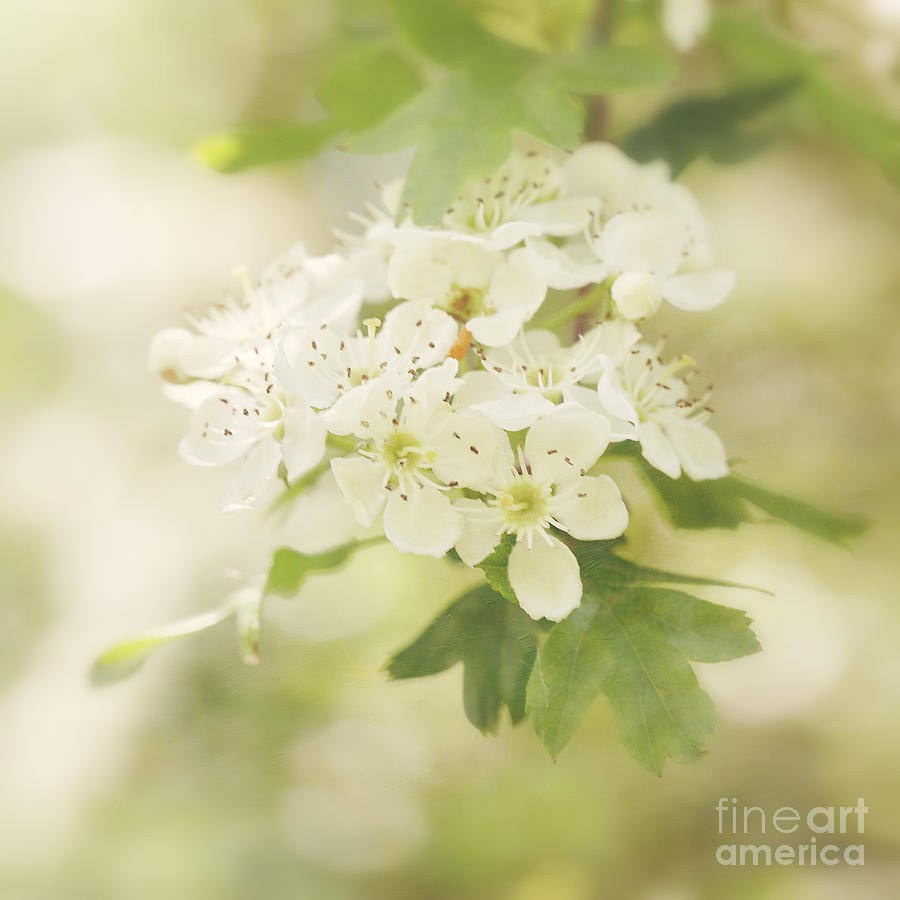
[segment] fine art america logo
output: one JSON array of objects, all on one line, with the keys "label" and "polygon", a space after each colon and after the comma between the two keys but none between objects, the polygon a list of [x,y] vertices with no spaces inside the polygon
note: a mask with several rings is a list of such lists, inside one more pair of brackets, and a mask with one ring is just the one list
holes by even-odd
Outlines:
[{"label": "fine art america logo", "polygon": [[716,806],[718,834],[721,840],[715,851],[716,861],[722,866],[809,866],[864,865],[864,844],[850,842],[865,833],[864,820],[869,810],[863,798],[858,798],[855,806],[816,806],[804,811],[788,806],[782,806],[770,813],[761,807],[739,805],[736,798],[721,798]]}]

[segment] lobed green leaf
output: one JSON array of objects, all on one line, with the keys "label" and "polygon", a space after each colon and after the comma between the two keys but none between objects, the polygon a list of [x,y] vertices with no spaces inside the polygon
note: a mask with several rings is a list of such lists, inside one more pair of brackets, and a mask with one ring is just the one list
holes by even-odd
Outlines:
[{"label": "lobed green leaf", "polygon": [[606,94],[665,82],[674,79],[677,70],[673,60],[649,49],[607,44],[587,47],[573,53],[552,57],[549,64],[559,83],[572,92],[583,94]]},{"label": "lobed green leaf", "polygon": [[675,176],[697,158],[706,157],[720,163],[734,163],[752,155],[783,134],[784,122],[772,120],[772,116],[795,92],[799,82],[793,78],[735,90],[709,97],[693,97],[681,100],[665,108],[647,124],[631,132],[622,143],[627,154],[641,162],[663,159],[668,161]]},{"label": "lobed green leaf", "polygon": [[715,730],[713,703],[698,684],[688,660],[721,661],[755,652],[760,648],[749,627],[750,621],[742,611],[721,607],[678,591],[640,586],[609,586],[603,591],[595,585],[587,589],[581,607],[553,628],[539,653],[528,685],[527,704],[537,735],[554,759],[570,740],[596,696],[603,691],[612,706],[620,737],[629,753],[650,771],[660,774],[667,756],[684,763],[702,755],[706,735]]},{"label": "lobed green leaf", "polygon": [[389,47],[382,45],[360,44],[347,49],[334,60],[318,86],[317,93],[324,107],[333,114],[341,129],[354,133],[374,125],[401,104],[415,95],[422,87],[418,70],[406,57]]},{"label": "lobed green leaf", "polygon": [[496,733],[502,708],[507,706],[513,725],[524,719],[526,689],[536,653],[535,626],[526,614],[485,585],[462,596],[441,613],[412,643],[394,655],[386,666],[392,679],[406,679],[436,674],[461,661],[464,667],[463,684],[464,708],[468,719],[483,732]]},{"label": "lobed green leaf", "polygon": [[817,537],[839,544],[862,533],[867,526],[863,521],[853,517],[837,514],[794,497],[762,487],[733,474],[720,479],[696,482],[685,476],[673,480],[644,461],[636,442],[625,442],[616,446],[613,455],[628,457],[637,467],[640,475],[652,488],[661,502],[665,515],[675,527],[697,529],[720,527],[733,529],[744,522],[754,521],[753,508]]}]

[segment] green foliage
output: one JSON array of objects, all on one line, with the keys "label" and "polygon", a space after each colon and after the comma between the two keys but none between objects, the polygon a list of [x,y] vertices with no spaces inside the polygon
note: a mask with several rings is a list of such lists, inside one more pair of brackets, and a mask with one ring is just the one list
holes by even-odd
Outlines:
[{"label": "green foliage", "polygon": [[215,170],[227,173],[234,173],[253,166],[279,163],[314,156],[338,133],[338,125],[333,116],[306,123],[292,123],[269,126],[248,126],[232,132],[215,135],[202,139],[193,147],[193,155],[201,163]]},{"label": "green foliage", "polygon": [[297,594],[308,576],[313,573],[334,571],[345,565],[357,550],[384,540],[380,537],[348,544],[320,554],[309,555],[300,553],[290,548],[280,548],[275,552],[264,589],[249,598],[239,593],[233,601],[218,609],[129,638],[107,649],[97,657],[90,671],[90,680],[95,685],[105,685],[122,679],[136,672],[153,652],[171,641],[207,630],[227,618],[235,617],[242,658],[248,664],[258,664],[261,609],[265,597],[272,594],[283,597],[291,597]]},{"label": "green foliage", "polygon": [[770,593],[759,588],[723,580],[671,572],[642,565],[623,558],[612,552],[612,548],[620,543],[616,541],[580,542],[572,542],[572,549],[578,559],[583,581],[590,583],[596,582],[605,585],[615,585],[627,587],[640,584],[685,584],[703,586],[729,587]]},{"label": "green foliage", "polygon": [[479,563],[477,567],[482,570],[490,586],[498,593],[512,603],[518,604],[518,600],[508,579],[508,563],[510,554],[516,542],[516,537],[512,534],[506,534],[491,554]]},{"label": "green foliage", "polygon": [[342,568],[358,549],[384,541],[380,536],[364,541],[347,544],[319,554],[305,554],[286,547],[280,548],[274,553],[272,565],[269,570],[263,594],[284,597],[293,597],[298,593],[309,574],[330,572]]},{"label": "green foliage", "polygon": [[824,58],[796,44],[777,32],[759,12],[748,13],[720,11],[714,19],[712,30],[713,35],[743,80],[756,83],[770,81],[774,78],[791,79],[799,85],[798,96],[821,124],[877,163],[894,180],[900,179],[900,122],[881,113],[863,98],[854,95],[827,72]]},{"label": "green foliage", "polygon": [[320,80],[317,91],[320,100],[330,115],[311,122],[245,127],[233,132],[206,138],[195,146],[193,155],[206,165],[223,172],[235,172],[253,166],[291,161],[316,155],[340,133],[355,133],[373,125],[418,91],[421,84],[418,72],[405,56],[382,44],[359,44],[348,48],[337,55]]},{"label": "green foliage", "polygon": [[737,476],[731,475],[728,480],[733,490],[739,497],[772,517],[813,535],[837,543],[841,543],[864,532],[866,528],[866,523],[858,519],[832,513],[799,499],[764,488]]},{"label": "green foliage", "polygon": [[595,95],[617,92],[671,80],[675,75],[675,68],[671,60],[651,50],[615,45],[589,46],[570,54],[560,55],[552,59],[551,66],[559,83],[572,92]]},{"label": "green foliage", "polygon": [[840,544],[864,531],[867,525],[858,519],[833,513],[802,500],[762,487],[733,474],[720,479],[696,482],[685,476],[673,480],[644,461],[636,442],[628,442],[615,446],[615,455],[628,456],[637,467],[640,475],[651,486],[661,502],[665,515],[675,527],[692,529],[721,528],[735,528],[742,523],[756,520],[753,508],[817,537]]},{"label": "green foliage", "polygon": [[573,147],[581,138],[585,111],[574,94],[598,94],[654,83],[672,77],[672,66],[666,59],[648,51],[622,47],[598,47],[572,54],[543,55],[499,39],[482,28],[473,14],[452,2],[434,5],[408,0],[396,0],[398,19],[411,43],[425,55],[456,73],[435,83],[385,119],[374,129],[348,142],[347,148],[356,152],[381,153],[416,145],[416,150],[404,188],[403,200],[420,224],[437,223],[467,181],[488,177],[511,151],[513,131],[522,131],[560,147]]},{"label": "green foliage", "polygon": [[666,160],[676,175],[696,159],[705,156],[720,164],[735,163],[756,153],[783,133],[785,124],[780,120],[772,122],[772,116],[792,95],[797,85],[796,80],[789,79],[747,88],[734,90],[710,97],[694,97],[681,100],[662,110],[653,120],[629,134],[623,142],[624,151],[639,161]]},{"label": "green foliage", "polygon": [[354,133],[374,125],[395,108],[416,94],[422,85],[418,70],[405,56],[385,45],[355,45],[338,56],[327,71],[318,88],[317,94],[324,107],[332,113],[341,129]]},{"label": "green foliage", "polygon": [[525,691],[536,654],[535,623],[523,612],[487,586],[482,586],[464,595],[445,610],[408,646],[393,656],[386,667],[392,679],[404,679],[436,674],[459,662],[463,663],[463,698],[466,716],[482,732],[497,733],[502,707],[507,706],[514,725],[525,717]]},{"label": "green foliage", "polygon": [[109,648],[98,656],[92,665],[89,675],[91,683],[96,686],[106,685],[120,680],[136,672],[154,651],[174,640],[209,629],[232,615],[234,611],[232,607],[227,606],[211,611],[132,637]]},{"label": "green foliage", "polygon": [[756,652],[760,648],[743,611],[718,606],[678,591],[619,583],[614,579],[606,583],[597,571],[586,583],[582,605],[551,631],[538,656],[528,686],[527,707],[543,745],[554,759],[570,740],[595,697],[602,691],[611,703],[620,737],[629,754],[651,771],[660,774],[667,756],[684,763],[702,755],[706,735],[714,731],[714,709],[710,698],[700,689],[689,660],[709,662],[726,660]]}]

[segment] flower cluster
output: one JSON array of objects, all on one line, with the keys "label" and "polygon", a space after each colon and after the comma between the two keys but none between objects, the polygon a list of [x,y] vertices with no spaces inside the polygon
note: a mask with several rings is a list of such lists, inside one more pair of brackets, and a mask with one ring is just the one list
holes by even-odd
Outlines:
[{"label": "flower cluster", "polygon": [[571,541],[611,539],[623,534],[629,517],[618,487],[602,469],[610,442],[638,441],[645,460],[672,478],[711,479],[728,473],[723,445],[708,425],[707,397],[694,397],[683,374],[692,364],[684,355],[666,363],[661,346],[643,342],[638,326],[665,302],[685,311],[709,310],[732,290],[732,273],[713,268],[706,224],[690,191],[672,181],[664,164],[637,165],[611,145],[597,143],[568,154],[522,143],[493,177],[466,186],[438,225],[418,226],[399,203],[399,185],[384,191],[385,210],[370,208],[360,235],[341,235],[341,251],[317,258],[297,247],[252,283],[244,276],[243,296],[190,321],[192,329],[168,329],[155,337],[150,363],[163,377],[167,394],[193,409],[190,428],[179,449],[185,461],[204,466],[237,465],[223,501],[226,511],[262,504],[301,477],[329,469],[359,523],[380,528],[400,551],[442,557],[452,550],[467,565],[477,566],[507,540],[509,583],[528,615],[559,621],[580,604],[582,585]]}]

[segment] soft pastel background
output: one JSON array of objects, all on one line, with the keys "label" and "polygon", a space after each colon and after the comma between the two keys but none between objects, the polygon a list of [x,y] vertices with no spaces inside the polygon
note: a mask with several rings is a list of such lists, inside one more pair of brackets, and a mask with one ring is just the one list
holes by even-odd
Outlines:
[{"label": "soft pastel background", "polygon": [[[759,584],[776,596],[715,590],[704,596],[750,610],[766,652],[737,662],[697,667],[721,714],[709,756],[689,767],[668,766],[661,780],[646,773],[623,752],[602,699],[556,765],[543,754],[527,725],[485,739],[461,715],[459,670],[422,682],[389,684],[380,666],[459,591],[459,575],[448,566],[379,549],[364,550],[346,572],[311,580],[297,600],[267,607],[260,668],[242,666],[228,625],[162,652],[128,683],[90,690],[85,675],[93,653],[120,636],[216,605],[230,587],[224,569],[261,572],[276,541],[306,546],[328,532],[313,503],[288,522],[217,511],[226,472],[190,469],[174,453],[186,416],[162,398],[144,363],[151,334],[232,290],[229,273],[238,263],[258,267],[299,239],[324,253],[334,226],[400,164],[329,154],[306,165],[227,176],[202,170],[186,152],[191,139],[236,123],[308,112],[308,79],[341,15],[334,3],[288,0],[6,0],[0,9],[0,592],[0,895],[7,900],[237,900],[248,898],[535,900],[894,897],[900,878],[900,604],[898,600],[900,385],[900,194],[872,165],[810,135],[732,168],[697,163],[686,175],[713,221],[720,260],[737,271],[739,288],[724,308],[704,316],[670,316],[660,324],[715,382],[716,425],[747,475],[833,508],[867,516],[874,525],[846,551],[772,524],[735,532],[676,533],[660,523],[640,485],[631,484],[633,554],[651,564]],[[723,869],[715,864],[715,803],[723,795],[768,808],[868,802],[865,868]],[[793,3],[812,40],[837,52],[850,77],[873,86],[896,113],[900,6],[891,0]],[[586,3],[521,4],[513,21],[494,3],[493,25],[526,31],[559,7],[579,16]],[[640,113],[627,98],[612,110],[614,126]]]}]

